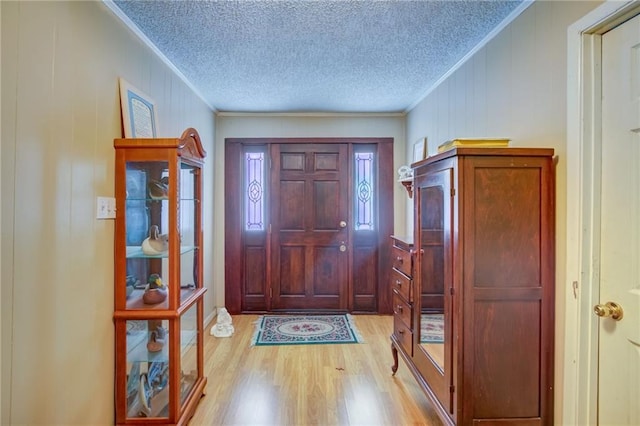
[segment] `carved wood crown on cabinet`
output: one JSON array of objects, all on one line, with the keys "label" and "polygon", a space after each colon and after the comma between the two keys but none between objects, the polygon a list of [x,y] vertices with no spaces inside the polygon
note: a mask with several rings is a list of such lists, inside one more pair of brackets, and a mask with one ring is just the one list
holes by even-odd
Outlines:
[{"label": "carved wood crown on cabinet", "polygon": [[[555,175],[552,149],[534,148],[457,148],[414,164],[414,229],[413,242],[394,238],[394,249],[408,253],[412,272],[404,277],[394,263],[391,282],[394,293],[394,331],[391,337],[395,374],[399,354],[433,404],[445,424],[500,423],[506,425],[551,425],[553,421],[554,349]],[[421,342],[422,317],[429,315],[443,317],[443,343]],[[400,289],[409,282],[409,290]]]}]

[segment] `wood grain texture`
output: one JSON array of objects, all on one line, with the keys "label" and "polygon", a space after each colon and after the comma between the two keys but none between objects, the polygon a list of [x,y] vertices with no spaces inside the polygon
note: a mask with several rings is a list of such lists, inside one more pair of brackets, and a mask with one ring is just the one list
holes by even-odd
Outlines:
[{"label": "wood grain texture", "polygon": [[[412,355],[403,339],[406,331],[397,320],[393,342],[427,395],[432,395],[444,422],[449,424],[468,425],[477,423],[522,425],[526,424],[553,425],[553,397],[554,247],[554,186],[553,149],[501,148],[473,149],[459,148],[436,155],[414,165],[414,205],[416,229],[414,242],[420,249],[415,259],[414,292],[422,296],[414,299],[414,322]],[[420,342],[418,316],[426,308],[431,310],[427,296],[438,291],[443,295],[445,325],[444,368],[436,367]],[[439,241],[445,243],[441,253],[433,250]],[[442,206],[443,219],[437,219]],[[444,286],[435,286],[441,279]]]},{"label": "wood grain texture", "polygon": [[408,370],[401,365],[395,377],[391,376],[391,352],[389,348],[389,337],[393,328],[391,316],[366,315],[354,316],[355,324],[366,342],[358,344],[249,347],[257,315],[237,315],[232,318],[236,333],[230,338],[216,338],[207,334],[205,338],[205,374],[208,378],[205,394],[189,424],[194,425],[436,425],[442,424]]},{"label": "wood grain texture", "polygon": [[[391,314],[391,292],[388,286],[390,242],[388,236],[393,232],[394,209],[387,207],[393,205],[394,187],[393,138],[230,138],[225,140],[225,305],[231,314],[294,310],[324,310]],[[244,231],[241,200],[237,195],[243,192],[243,152],[264,152],[269,164],[265,193],[269,200],[265,231]],[[354,231],[354,212],[353,161],[355,153],[376,153],[374,172],[374,228]],[[339,251],[343,244],[346,252]]]}]

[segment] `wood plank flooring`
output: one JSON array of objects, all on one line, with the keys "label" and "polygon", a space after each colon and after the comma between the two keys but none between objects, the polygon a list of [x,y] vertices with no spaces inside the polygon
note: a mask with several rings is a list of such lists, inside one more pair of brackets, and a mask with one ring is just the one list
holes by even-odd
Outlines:
[{"label": "wood plank flooring", "polygon": [[392,331],[392,316],[354,315],[355,324],[365,341],[359,344],[280,346],[249,346],[258,315],[237,315],[232,317],[236,333],[230,338],[215,338],[205,329],[205,374],[208,378],[206,392],[189,424],[190,426],[213,425],[442,425],[427,399],[402,361],[395,377],[391,376],[392,357],[389,337]]}]

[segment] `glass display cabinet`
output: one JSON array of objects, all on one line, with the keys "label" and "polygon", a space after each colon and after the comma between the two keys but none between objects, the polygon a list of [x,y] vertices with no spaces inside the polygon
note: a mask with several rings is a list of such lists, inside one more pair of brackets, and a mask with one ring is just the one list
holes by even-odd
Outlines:
[{"label": "glass display cabinet", "polygon": [[203,287],[202,178],[202,168],[206,154],[197,131],[190,127],[178,138],[130,138],[113,140],[116,153],[115,170],[116,211],[115,234],[115,396],[116,424],[185,424],[192,415],[203,393],[206,382],[203,372],[203,296],[207,288]]}]

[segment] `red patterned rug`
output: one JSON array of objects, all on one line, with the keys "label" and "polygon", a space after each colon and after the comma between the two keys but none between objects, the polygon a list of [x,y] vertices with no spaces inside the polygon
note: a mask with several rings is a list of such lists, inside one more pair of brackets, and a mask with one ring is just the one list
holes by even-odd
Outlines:
[{"label": "red patterned rug", "polygon": [[338,315],[269,315],[261,316],[256,322],[256,329],[251,342],[251,346],[282,345],[311,344],[333,344],[356,343],[363,342],[355,326],[352,315],[347,314]]}]

